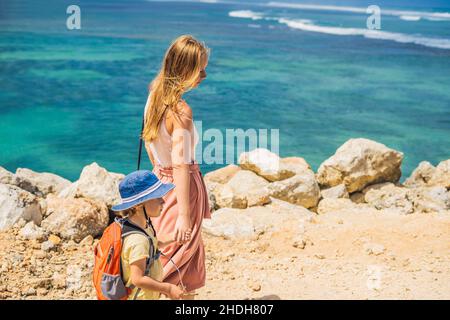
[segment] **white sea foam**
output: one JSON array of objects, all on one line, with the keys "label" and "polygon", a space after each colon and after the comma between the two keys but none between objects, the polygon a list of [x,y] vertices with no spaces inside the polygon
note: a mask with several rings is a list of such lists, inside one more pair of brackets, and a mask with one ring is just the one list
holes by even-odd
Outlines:
[{"label": "white sea foam", "polygon": [[[330,11],[347,12],[356,13],[367,14],[367,8],[357,7],[342,6],[324,5],[320,5],[302,4],[279,2],[268,2],[266,5],[270,7],[276,7],[289,8],[309,10]],[[436,21],[450,20],[450,12],[433,12],[419,11],[397,10],[385,9],[381,8],[381,14],[384,15],[398,16],[401,18],[402,16],[415,17],[425,18],[429,20]]]},{"label": "white sea foam", "polygon": [[406,15],[402,15],[401,14],[400,19],[407,21],[417,21],[421,20],[421,17],[419,16],[412,16]]},{"label": "white sea foam", "polygon": [[293,28],[306,31],[323,33],[328,34],[345,36],[360,35],[372,39],[389,40],[401,43],[411,43],[435,48],[446,49],[450,49],[450,39],[432,38],[385,31],[364,29],[360,28],[351,28],[331,27],[315,25],[304,21],[305,20],[292,20],[283,18],[279,18],[279,22]]},{"label": "white sea foam", "polygon": [[370,39],[388,40],[403,43],[410,43],[430,47],[444,49],[450,49],[450,39],[436,38],[432,38],[414,35],[392,32],[377,30],[371,30],[364,28],[348,28],[325,26],[316,25],[311,20],[303,19],[290,19],[284,18],[266,17],[261,13],[255,12],[248,10],[241,11],[233,11],[229,13],[230,16],[240,18],[274,20],[291,28],[306,31],[342,36],[363,36]]},{"label": "white sea foam", "polygon": [[253,20],[259,20],[263,18],[263,14],[249,10],[238,10],[236,11],[231,11],[229,12],[229,16],[239,18],[249,18]]}]

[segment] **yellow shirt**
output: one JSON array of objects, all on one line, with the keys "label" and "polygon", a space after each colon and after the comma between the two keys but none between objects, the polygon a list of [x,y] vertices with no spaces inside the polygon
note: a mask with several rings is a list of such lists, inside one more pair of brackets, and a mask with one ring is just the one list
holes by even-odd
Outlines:
[{"label": "yellow shirt", "polygon": [[[121,255],[124,281],[128,287],[132,284],[130,277],[130,264],[131,264],[141,259],[149,257],[149,253],[150,247],[148,238],[141,234],[132,234],[124,238]],[[156,280],[161,281],[163,276],[163,268],[159,259],[152,262],[148,276]],[[159,299],[160,293],[156,291],[141,289],[135,300],[150,300]],[[153,235],[151,228],[145,230],[152,240],[156,254],[157,246],[157,240]],[[135,287],[130,294],[129,299],[133,299],[134,295],[139,288]]]}]

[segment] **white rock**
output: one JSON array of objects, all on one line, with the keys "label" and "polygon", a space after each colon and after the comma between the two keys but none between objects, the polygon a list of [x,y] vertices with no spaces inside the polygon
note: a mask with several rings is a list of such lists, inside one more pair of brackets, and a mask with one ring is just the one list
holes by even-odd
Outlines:
[{"label": "white rock", "polygon": [[304,223],[311,220],[315,214],[300,206],[293,205],[278,199],[273,199],[273,202],[265,206],[260,206],[250,207],[246,209],[222,208],[214,212],[211,219],[203,220],[203,228],[205,232],[217,236],[221,236],[232,239],[240,238],[251,239],[256,239],[259,234],[284,230],[290,230],[296,233],[300,233],[300,230],[304,228]]},{"label": "white rock", "polygon": [[241,153],[239,157],[239,164],[243,169],[250,170],[270,181],[277,181],[285,179],[291,177],[296,173],[289,168],[290,167],[284,165],[280,160],[278,155],[266,149],[262,148],[258,148],[248,152]]},{"label": "white rock", "polygon": [[374,141],[362,138],[350,139],[337,149],[335,154],[320,165],[318,170],[317,177],[319,184],[325,187],[332,187],[344,183],[349,193],[361,190],[367,185],[380,182],[392,181],[393,182],[398,181],[401,175],[401,165],[403,157],[403,153],[397,151],[389,148],[382,144]]},{"label": "white rock", "polygon": [[64,188],[68,187],[71,183],[70,181],[59,176],[51,173],[45,173],[47,172],[40,173],[24,168],[18,168],[15,175],[18,181],[18,186],[40,197],[44,197],[51,193],[57,193],[61,192]]},{"label": "white rock", "polygon": [[446,188],[442,186],[434,186],[430,187],[424,187],[416,188],[408,190],[408,199],[412,202],[415,212],[420,213],[438,213],[442,212],[444,213],[450,210],[450,192],[446,190]]},{"label": "white rock", "polygon": [[414,187],[423,186],[427,184],[430,180],[432,176],[436,169],[432,164],[427,161],[422,161],[419,165],[412,173],[409,178],[405,179],[404,185],[408,187]]},{"label": "white rock", "polygon": [[358,204],[353,202],[349,199],[345,198],[340,198],[336,199],[330,198],[324,198],[319,202],[318,207],[318,214],[336,213],[347,212],[357,213],[364,214],[362,213],[376,212],[377,210],[373,208],[366,204]]},{"label": "white rock", "polygon": [[211,219],[204,220],[202,224],[203,228],[206,233],[216,236],[221,236],[227,238],[251,238],[255,236],[256,232],[255,227],[251,218],[243,213],[239,209],[227,208],[220,208],[214,212]]},{"label": "white rock", "polygon": [[204,177],[204,180],[206,184],[212,182],[216,183],[223,184],[227,183],[237,172],[241,170],[239,166],[232,164],[229,165],[207,173]]},{"label": "white rock", "polygon": [[375,243],[367,243],[364,245],[364,249],[367,254],[372,255],[379,255],[384,253],[385,252],[385,248],[383,245]]},{"label": "white rock", "polygon": [[20,235],[26,239],[33,240],[41,240],[45,238],[46,234],[46,232],[41,228],[37,226],[31,221],[26,224],[20,231]]},{"label": "white rock", "polygon": [[42,219],[41,209],[38,202],[37,197],[32,194],[13,185],[0,184],[0,231],[5,230],[11,227],[22,217],[25,221],[33,221],[39,225]]},{"label": "white rock", "polygon": [[267,187],[271,196],[291,203],[303,206],[306,208],[311,208],[316,206],[320,197],[320,189],[313,173],[310,169],[307,169],[289,178],[283,180],[270,183],[268,187]]},{"label": "white rock", "polygon": [[47,198],[47,211],[49,215],[46,219],[42,221],[42,227],[49,232],[56,234],[64,238],[79,241],[89,235],[96,236],[100,234],[106,227],[109,221],[108,209],[104,203],[90,199],[83,198],[67,199],[59,198],[50,194]]},{"label": "white rock", "polygon": [[378,184],[373,186],[369,189],[365,189],[365,201],[371,206],[375,208],[380,210],[385,209],[392,209],[396,210],[400,214],[409,214],[414,212],[414,208],[411,202],[408,197],[408,189],[396,186],[390,182],[385,184]]},{"label": "white rock", "polygon": [[342,198],[349,198],[349,195],[344,184],[339,184],[339,185],[327,189],[323,189],[320,191],[322,198],[335,198],[333,199]]},{"label": "white rock", "polygon": [[52,242],[48,240],[44,242],[41,245],[41,250],[45,252],[49,251],[55,248],[55,244]]},{"label": "white rock", "polygon": [[442,186],[448,189],[450,189],[450,159],[443,161],[438,164],[435,171],[434,170],[433,174],[428,183],[429,186]]},{"label": "white rock", "polygon": [[118,190],[118,186],[120,182],[125,176],[122,174],[108,172],[107,170],[99,166],[95,162],[83,168],[79,179],[61,192],[58,196],[64,198],[75,198],[82,197],[97,200],[105,203],[110,209],[112,205],[120,202],[120,194]]},{"label": "white rock", "polygon": [[281,158],[280,163],[281,161],[281,166],[295,173],[296,174],[300,174],[304,172],[306,170],[311,170],[311,166],[306,162],[304,158],[300,157],[284,157],[286,158]]},{"label": "white rock", "polygon": [[16,185],[18,184],[17,177],[15,177],[15,175],[4,168],[0,166],[0,183],[3,184],[9,184]]},{"label": "white rock", "polygon": [[216,204],[220,207],[243,208],[258,205],[263,205],[270,202],[269,193],[266,187],[269,185],[269,182],[263,178],[248,170],[240,170],[234,174],[232,178],[224,185],[219,187],[215,195]]}]

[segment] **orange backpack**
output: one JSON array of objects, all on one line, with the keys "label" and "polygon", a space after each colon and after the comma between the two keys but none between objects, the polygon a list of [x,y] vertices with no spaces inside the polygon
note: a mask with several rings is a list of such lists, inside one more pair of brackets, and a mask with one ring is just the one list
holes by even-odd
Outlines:
[{"label": "orange backpack", "polygon": [[[97,296],[98,300],[127,300],[134,286],[127,287],[123,281],[121,261],[121,255],[123,239],[130,234],[143,234],[148,238],[150,245],[150,252],[149,257],[146,262],[146,267],[144,275],[148,274],[151,265],[153,261],[159,258],[159,251],[155,254],[152,240],[144,230],[126,219],[120,218],[115,218],[115,221],[106,228],[98,244],[94,249],[95,258],[93,274],[93,283]],[[139,288],[133,298],[136,298],[140,290]]]}]

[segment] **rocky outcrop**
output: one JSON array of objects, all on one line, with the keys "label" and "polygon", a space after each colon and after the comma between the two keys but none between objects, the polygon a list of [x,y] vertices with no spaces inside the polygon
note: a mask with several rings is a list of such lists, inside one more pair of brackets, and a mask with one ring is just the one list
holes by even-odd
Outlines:
[{"label": "rocky outcrop", "polygon": [[364,189],[365,197],[365,201],[371,206],[379,210],[390,209],[400,214],[423,213],[430,213],[447,212],[450,208],[450,192],[441,186],[429,186],[414,188],[408,188],[397,186],[391,183],[384,183],[371,186]]},{"label": "rocky outcrop", "polygon": [[377,211],[375,208],[373,208],[366,204],[361,204],[355,203],[349,199],[345,198],[324,198],[319,202],[317,210],[318,214],[339,213],[343,212],[348,213],[358,213],[362,214],[367,213],[373,213]]},{"label": "rocky outcrop", "polygon": [[414,212],[413,204],[409,201],[408,196],[408,189],[396,186],[392,183],[383,183],[381,184],[377,184],[369,187],[364,190],[365,196],[365,201],[370,205],[379,210],[386,209],[395,209],[398,213],[403,214],[409,214]]},{"label": "rocky outcrop", "polygon": [[349,194],[344,184],[340,184],[331,188],[323,189],[320,191],[322,198],[335,198],[333,199],[342,198],[349,198]]},{"label": "rocky outcrop", "polygon": [[12,173],[4,168],[0,166],[0,183],[3,184],[7,184],[16,185],[18,184],[17,177]]},{"label": "rocky outcrop", "polygon": [[233,164],[231,164],[210,172],[204,175],[204,179],[206,183],[211,183],[211,182],[215,183],[224,184],[228,182],[237,172],[241,170],[242,169],[238,166]]},{"label": "rocky outcrop", "polygon": [[71,183],[70,181],[59,176],[54,174],[45,172],[41,173],[36,172],[29,169],[23,168],[18,168],[16,171],[15,176],[17,180],[16,182],[18,186],[25,190],[30,192],[40,197],[44,197],[51,193],[57,193],[61,192],[64,188],[68,187]]},{"label": "rocky outcrop", "polygon": [[422,161],[419,165],[412,173],[409,178],[408,178],[404,181],[404,185],[408,187],[416,187],[423,186],[427,185],[436,169],[430,162],[426,161]]},{"label": "rocky outcrop", "polygon": [[316,206],[320,197],[320,190],[312,170],[306,168],[302,171],[299,171],[293,176],[284,180],[273,182],[267,187],[271,196],[295,204],[300,205],[306,208],[311,208]]},{"label": "rocky outcrop", "polygon": [[408,190],[408,197],[411,202],[416,213],[450,213],[450,193],[445,187],[441,186],[433,186],[429,187],[427,186],[414,189]]},{"label": "rocky outcrop", "polygon": [[228,182],[221,186],[216,187],[217,191],[214,192],[216,204],[220,207],[239,208],[243,209],[249,207],[259,205],[263,205],[270,202],[269,193],[266,187],[269,185],[269,182],[263,178],[248,170],[240,170],[234,174],[232,178]]},{"label": "rocky outcrop", "polygon": [[257,239],[259,235],[270,232],[274,232],[296,228],[302,229],[305,221],[311,221],[316,214],[300,206],[290,204],[290,203],[274,198],[271,203],[265,206],[257,206],[245,209],[223,208],[219,209],[212,214],[212,219],[205,220],[202,225],[205,232],[215,236],[220,236],[229,239]]},{"label": "rocky outcrop", "polygon": [[49,232],[56,234],[66,239],[71,239],[76,241],[80,241],[88,235],[97,236],[103,232],[107,225],[109,220],[108,210],[105,204],[101,202],[86,198],[64,199],[50,195],[47,199],[47,209],[48,217],[42,223],[42,227]]},{"label": "rocky outcrop", "polygon": [[280,158],[280,160],[281,166],[295,173],[296,174],[300,174],[304,172],[306,170],[311,170],[311,166],[307,163],[305,159],[301,157],[287,157],[283,158]]},{"label": "rocky outcrop", "polygon": [[344,183],[349,193],[361,190],[367,185],[382,182],[394,182],[398,181],[401,175],[401,171],[400,167],[403,159],[403,153],[389,148],[382,144],[374,141],[362,138],[349,140],[336,150],[335,154],[320,165],[317,174],[317,178],[320,185],[324,187],[332,187]]},{"label": "rocky outcrop", "polygon": [[429,181],[427,184],[429,186],[441,186],[447,188],[445,189],[450,189],[450,159],[443,161],[438,164]]},{"label": "rocky outcrop", "polygon": [[257,148],[257,149],[247,152],[242,153],[239,157],[239,165],[244,169],[254,171],[255,173],[269,181],[277,181],[292,177],[295,173],[290,167],[281,162],[279,156],[272,152],[266,149],[262,148]]},{"label": "rocky outcrop", "polygon": [[125,176],[122,174],[108,172],[105,168],[100,167],[96,162],[84,167],[78,180],[59,193],[59,197],[66,198],[75,198],[82,197],[97,200],[106,204],[109,208],[120,201],[120,195],[118,190],[118,186],[120,182]]},{"label": "rocky outcrop", "polygon": [[7,184],[0,184],[0,231],[8,229],[21,219],[28,221],[33,221],[39,225],[42,219],[41,209],[37,197],[30,193],[16,186]]}]

